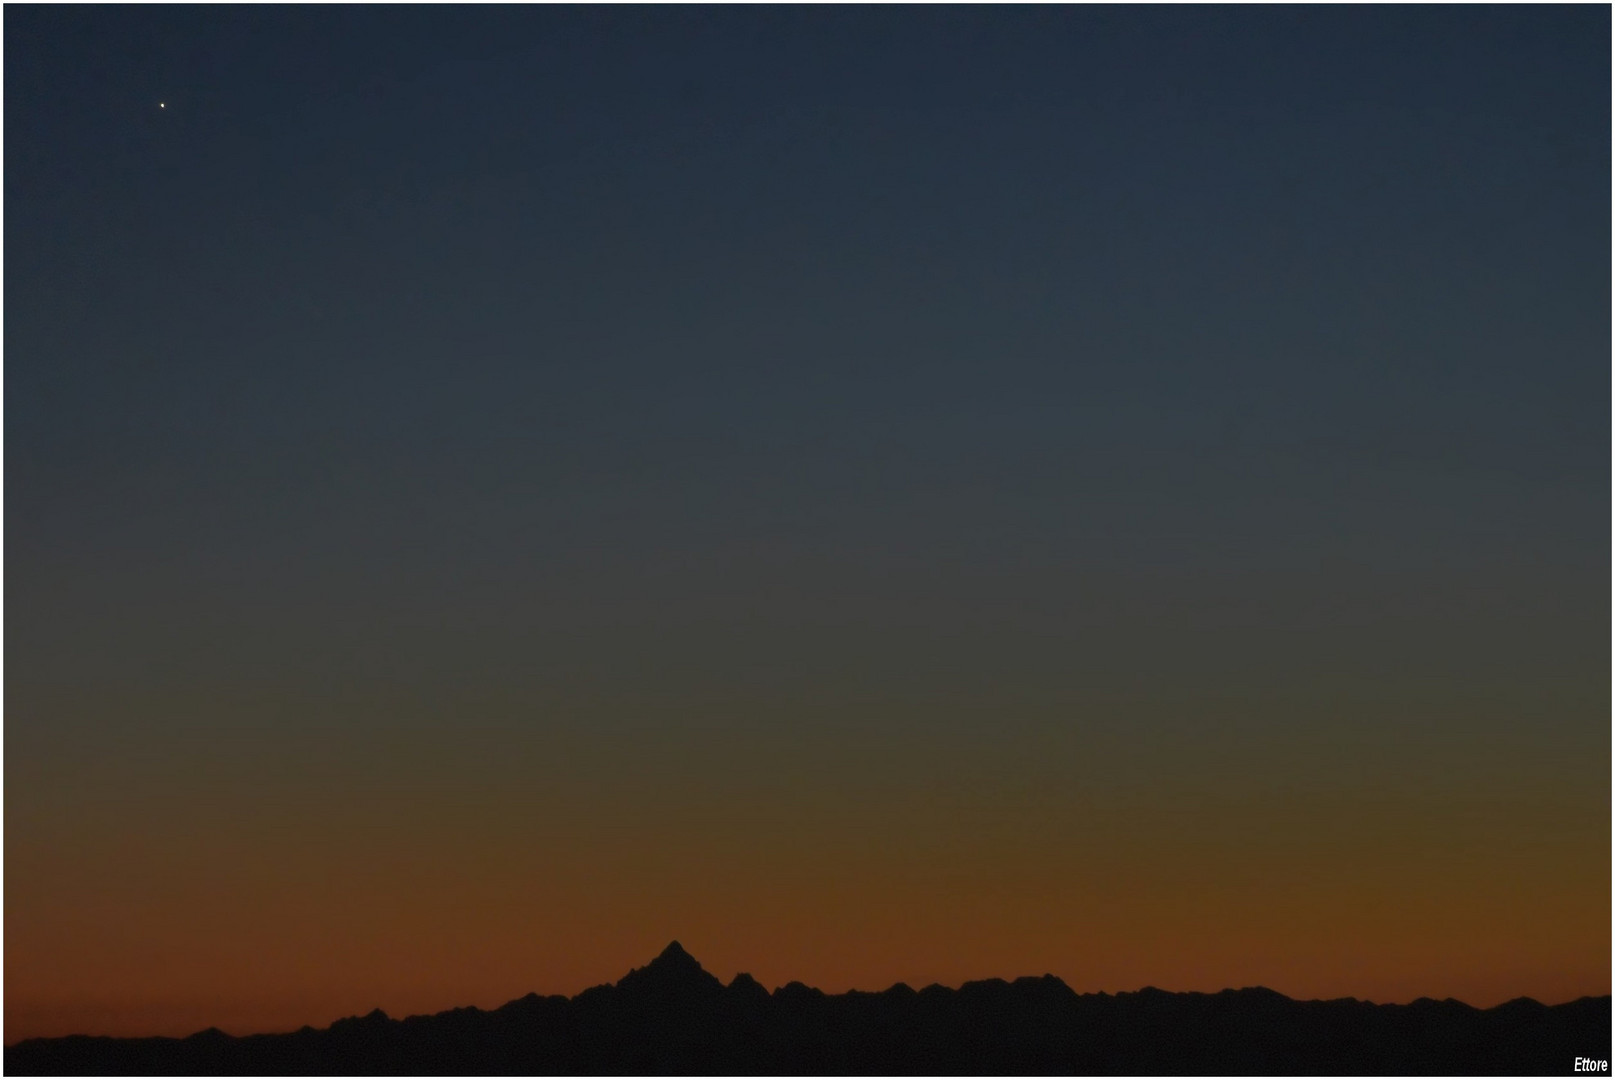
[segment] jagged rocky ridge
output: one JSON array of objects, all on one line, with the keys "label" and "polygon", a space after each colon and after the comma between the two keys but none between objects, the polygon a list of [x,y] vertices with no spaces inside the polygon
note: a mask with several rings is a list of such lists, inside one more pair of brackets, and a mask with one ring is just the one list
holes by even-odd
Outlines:
[{"label": "jagged rocky ridge", "polygon": [[1607,995],[1548,1007],[1525,997],[1485,1011],[1452,1000],[1381,1006],[1352,999],[1299,1002],[1262,987],[1208,994],[1146,990],[1117,994],[1076,994],[1054,975],[913,989],[901,983],[883,992],[829,995],[795,981],[771,993],[745,973],[725,986],[675,942],[649,965],[573,997],[528,995],[489,1012],[469,1007],[395,1021],[380,1011],[293,1033],[232,1037],[213,1028],[184,1039],[71,1037],[27,1040],[4,1050],[8,1075],[448,1074],[1571,1074],[1576,1057],[1610,1060],[1612,1000]]}]

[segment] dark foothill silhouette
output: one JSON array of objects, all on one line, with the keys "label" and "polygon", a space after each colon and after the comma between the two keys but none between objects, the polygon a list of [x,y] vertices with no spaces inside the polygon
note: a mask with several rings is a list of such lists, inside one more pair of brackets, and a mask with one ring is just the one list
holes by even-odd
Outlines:
[{"label": "dark foothill silhouette", "polygon": [[292,1033],[233,1037],[212,1028],[183,1039],[70,1037],[26,1040],[4,1050],[8,1075],[85,1074],[865,1074],[1575,1074],[1576,1059],[1611,1060],[1611,997],[1592,997],[1550,1007],[1525,997],[1482,1011],[1452,999],[1382,1006],[1350,999],[1301,1002],[1264,988],[1202,993],[1141,992],[1077,994],[1054,975],[913,989],[900,983],[885,991],[829,995],[795,981],[771,993],[745,973],[725,986],[674,941],[653,963],[571,998],[530,994],[489,1012],[470,1007],[395,1021],[380,1010]]}]

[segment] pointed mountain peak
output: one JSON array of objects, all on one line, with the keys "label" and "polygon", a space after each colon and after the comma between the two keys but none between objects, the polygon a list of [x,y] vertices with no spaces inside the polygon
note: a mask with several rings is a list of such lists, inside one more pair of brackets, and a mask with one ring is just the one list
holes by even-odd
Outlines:
[{"label": "pointed mountain peak", "polygon": [[713,990],[721,987],[721,982],[702,967],[677,941],[673,941],[647,966],[633,970],[618,983],[619,987],[667,990]]},{"label": "pointed mountain peak", "polygon": [[693,957],[684,949],[678,941],[674,940],[661,952],[653,963],[661,963],[665,962],[682,963],[695,962]]}]

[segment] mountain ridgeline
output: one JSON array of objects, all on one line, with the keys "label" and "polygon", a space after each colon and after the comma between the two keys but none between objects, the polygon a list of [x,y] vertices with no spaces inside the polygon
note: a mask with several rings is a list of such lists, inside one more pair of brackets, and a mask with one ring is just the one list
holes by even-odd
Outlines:
[{"label": "mountain ridgeline", "polygon": [[571,998],[530,994],[489,1012],[471,1007],[395,1021],[380,1011],[337,1021],[325,1029],[232,1038],[214,1028],[182,1039],[81,1037],[26,1040],[4,1050],[7,1075],[573,1074],[1568,1074],[1609,1071],[1612,999],[1588,997],[1551,1007],[1523,998],[1483,1011],[1450,999],[1383,1006],[1351,999],[1301,1002],[1260,987],[1209,994],[1161,992],[1077,994],[1054,975],[913,989],[901,983],[883,992],[829,995],[795,981],[772,992],[744,973],[725,986],[675,942],[647,966]]}]

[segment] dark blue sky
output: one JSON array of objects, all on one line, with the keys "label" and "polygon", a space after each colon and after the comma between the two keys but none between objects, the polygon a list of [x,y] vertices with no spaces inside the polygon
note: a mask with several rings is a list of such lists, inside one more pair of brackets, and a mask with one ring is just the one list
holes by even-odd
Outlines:
[{"label": "dark blue sky", "polygon": [[1346,548],[1341,518],[1418,567],[1498,545],[1509,559],[1526,543],[1579,574],[1604,562],[1608,475],[1607,12],[1578,9],[165,9],[19,9],[8,23],[8,437],[13,556],[41,561],[15,584],[100,573],[155,584],[140,568],[157,559],[186,595],[200,566],[281,596],[315,574],[400,583],[468,572],[520,577],[532,554],[629,560],[732,544],[742,563],[801,546],[853,573],[882,561],[987,563],[1092,558],[1217,566],[1295,560],[1301,543]]},{"label": "dark blue sky", "polygon": [[[1032,806],[1012,764],[1154,760],[1138,796],[1171,802],[1190,780],[1246,791],[1324,760],[1343,789],[1413,791],[1416,762],[1440,761],[1440,791],[1554,790],[1565,755],[1608,755],[1610,542],[1610,12],[1605,6],[967,8],[142,7],[8,7],[5,13],[8,829],[85,829],[112,805],[61,791],[188,791],[222,759],[302,733],[328,749],[407,731],[411,749],[391,765],[335,748],[354,784],[436,768],[503,791],[465,740],[541,728],[566,746],[531,767],[604,781],[656,746],[677,775],[727,745],[736,776],[781,753],[834,778],[876,733],[946,748],[889,765],[897,788],[953,761],[955,786],[1006,806]],[[253,773],[268,794],[326,783],[309,763]],[[1430,811],[1444,822],[1483,820],[1456,803]]]}]

